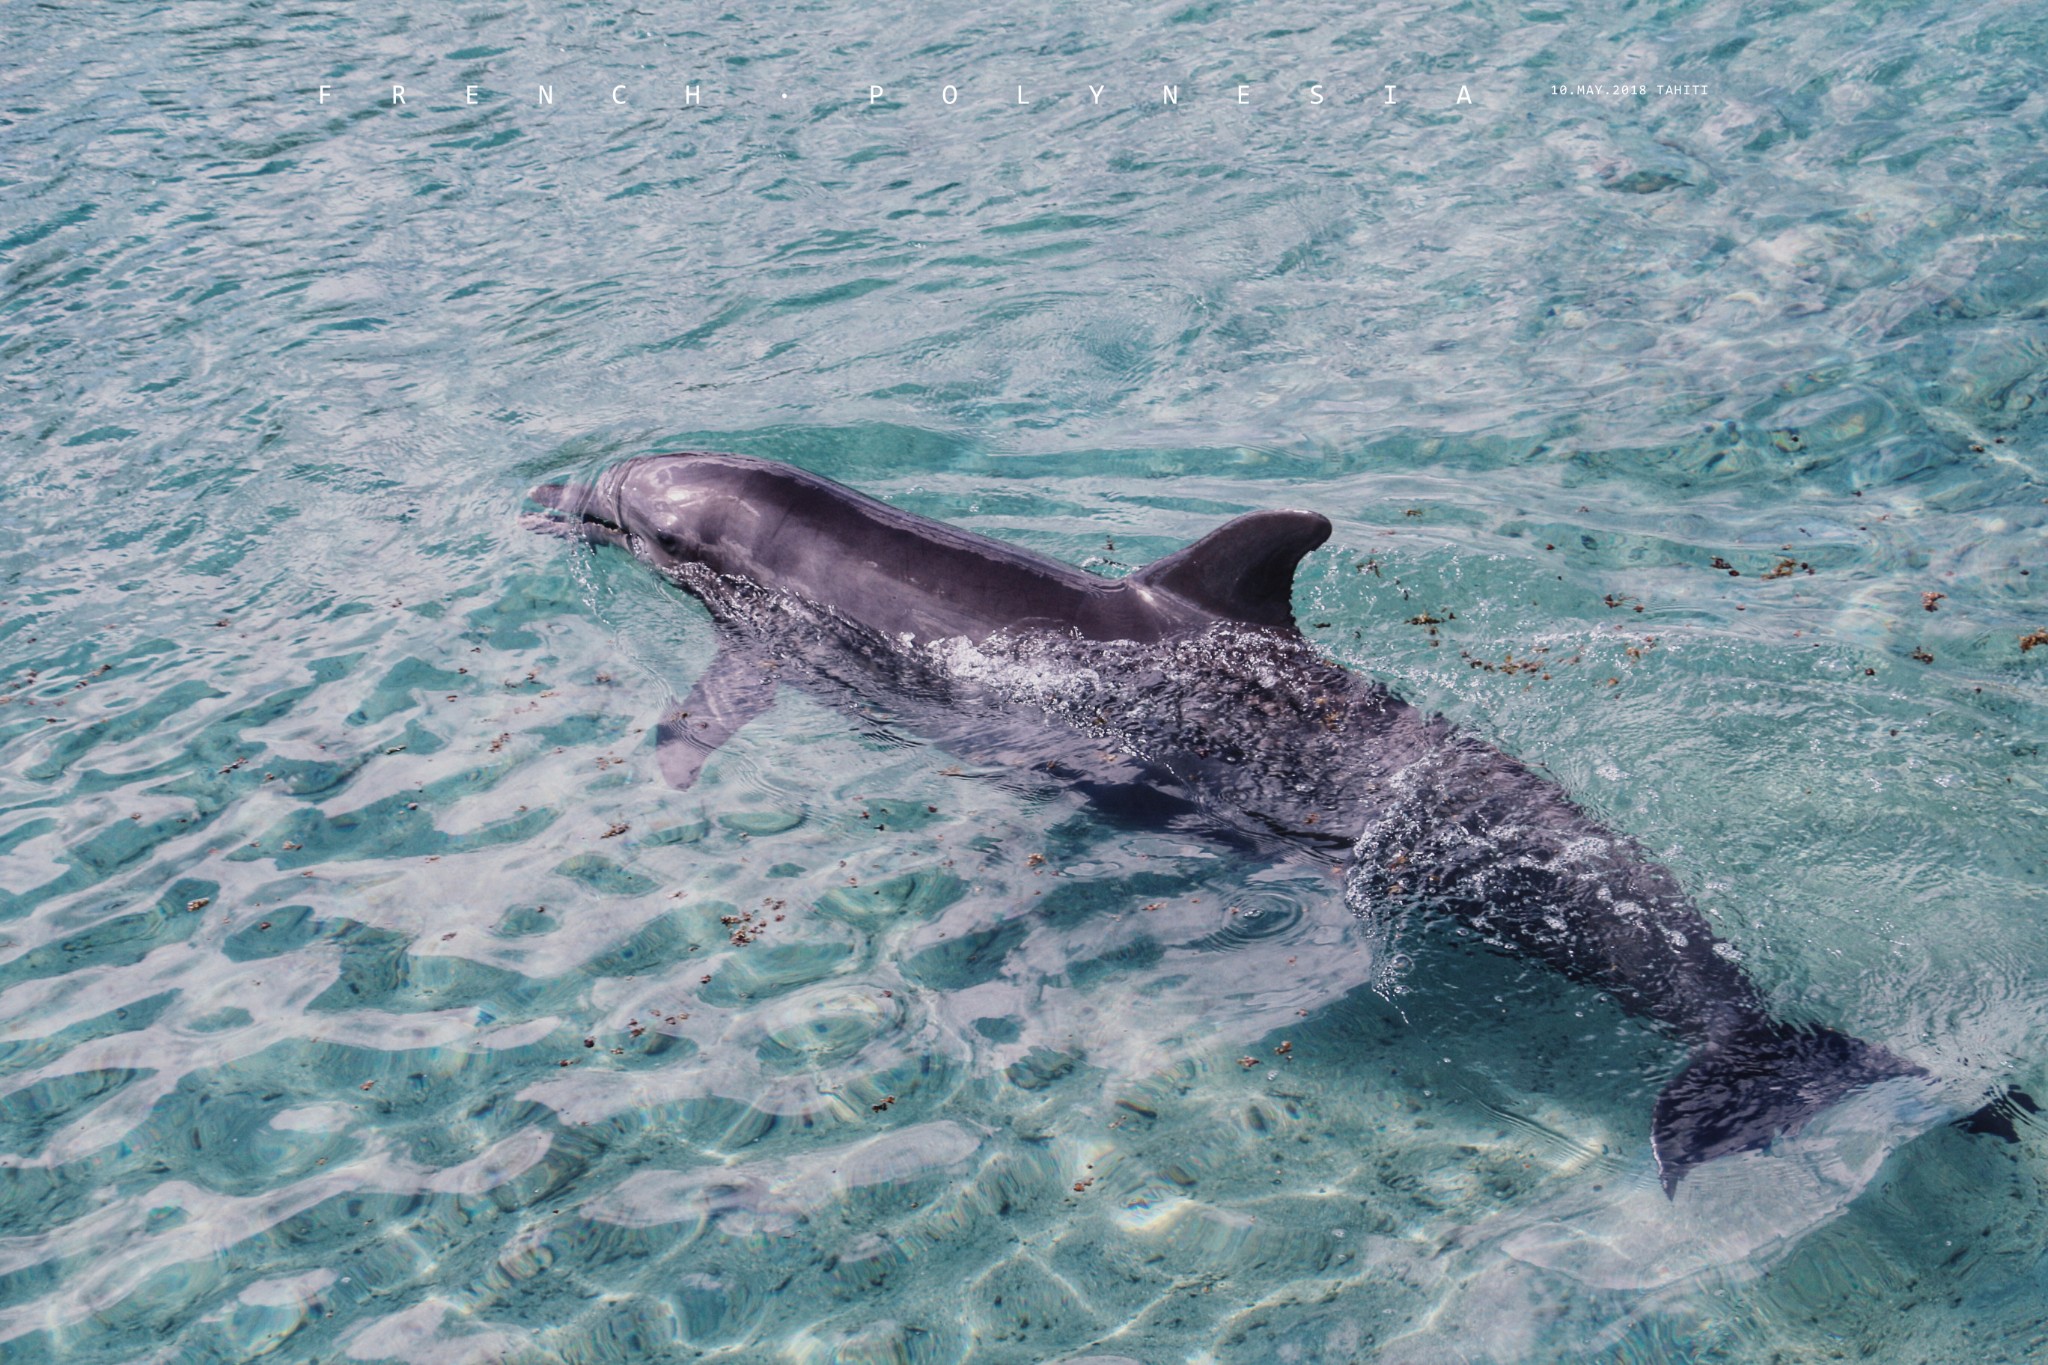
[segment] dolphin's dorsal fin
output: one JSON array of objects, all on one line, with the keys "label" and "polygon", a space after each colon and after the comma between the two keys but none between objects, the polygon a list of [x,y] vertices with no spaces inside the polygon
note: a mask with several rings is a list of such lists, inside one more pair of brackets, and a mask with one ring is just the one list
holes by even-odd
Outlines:
[{"label": "dolphin's dorsal fin", "polygon": [[1321,514],[1304,511],[1259,511],[1233,519],[1200,540],[1141,569],[1125,581],[1139,586],[1167,591],[1203,609],[1232,620],[1286,629],[1295,627],[1290,603],[1294,576],[1299,561],[1329,538],[1332,523]]}]

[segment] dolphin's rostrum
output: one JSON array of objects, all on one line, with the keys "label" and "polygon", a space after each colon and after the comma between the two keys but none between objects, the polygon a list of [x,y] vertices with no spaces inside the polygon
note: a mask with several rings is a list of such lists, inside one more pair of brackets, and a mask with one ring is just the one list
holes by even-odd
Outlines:
[{"label": "dolphin's rostrum", "polygon": [[533,525],[626,548],[705,603],[722,629],[718,657],[659,728],[659,766],[675,787],[690,786],[708,757],[789,684],[825,694],[959,752],[1059,773],[1099,800],[1262,848],[1284,846],[1349,865],[1348,895],[1357,908],[1417,907],[1457,916],[1490,943],[1534,956],[1685,1040],[1694,1056],[1655,1101],[1654,1153],[1667,1194],[1699,1162],[1768,1144],[1861,1086],[1922,1071],[1883,1048],[1826,1028],[1780,1022],[1669,872],[1626,837],[1602,828],[1549,779],[1318,655],[1295,626],[1290,599],[1297,564],[1330,536],[1329,520],[1310,511],[1257,511],[1118,581],[902,511],[807,472],[752,456],[694,453],[634,458],[608,468],[593,485],[542,485],[530,496],[554,511]]}]

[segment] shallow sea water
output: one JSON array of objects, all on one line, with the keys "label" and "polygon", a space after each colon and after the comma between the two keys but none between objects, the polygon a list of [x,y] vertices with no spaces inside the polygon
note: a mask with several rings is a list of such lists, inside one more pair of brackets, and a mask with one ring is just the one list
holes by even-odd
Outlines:
[{"label": "shallow sea water", "polygon": [[[7,6],[0,169],[0,1346],[8,1360],[1617,1361],[2026,1360],[2048,1351],[2048,1132],[2003,1145],[1939,1122],[2000,1083],[2048,1094],[2047,653],[2018,643],[2048,625],[2048,64],[2035,5],[1727,4],[1574,8],[1197,4],[1127,10],[1026,4],[983,15],[806,6],[673,16],[614,7]],[[1116,574],[1253,507],[1316,506],[1338,530],[1301,573],[1298,614],[1326,651],[1535,764],[1672,865],[1782,1013],[1883,1041],[1936,1073],[1938,1094],[1871,1094],[1774,1154],[1715,1163],[1664,1200],[1649,1159],[1649,1105],[1683,1053],[1593,992],[1436,931],[1357,920],[1329,874],[1105,822],[1059,785],[991,771],[795,696],[741,734],[686,795],[661,785],[646,733],[714,648],[702,610],[631,563],[520,530],[523,490],[633,454],[696,446],[782,457],[922,513]],[[1555,96],[1553,82],[1703,83],[1703,96]]]}]

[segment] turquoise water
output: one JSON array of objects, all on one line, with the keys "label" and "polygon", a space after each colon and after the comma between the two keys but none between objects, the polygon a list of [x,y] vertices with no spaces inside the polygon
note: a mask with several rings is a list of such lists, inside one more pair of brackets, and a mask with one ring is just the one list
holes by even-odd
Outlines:
[{"label": "turquoise water", "polygon": [[[2013,1146],[1947,1129],[1921,1097],[1875,1094],[1778,1153],[1715,1163],[1665,1202],[1649,1159],[1649,1104],[1683,1054],[1594,992],[1432,930],[1355,919],[1328,873],[1103,822],[1060,786],[988,771],[792,695],[676,795],[660,783],[646,733],[714,648],[703,611],[629,562],[521,531],[523,490],[633,454],[698,445],[786,458],[919,512],[1117,574],[1250,507],[1315,506],[1338,525],[1300,579],[1299,614],[1327,652],[1537,765],[1672,866],[1784,1016],[1851,1029],[1929,1067],[1950,1111],[2004,1082],[2048,1095],[2044,768],[2048,560],[2048,55],[2036,6],[1707,4],[1015,7],[983,15],[802,6],[684,17],[615,8],[7,7],[0,165],[0,364],[0,1347],[11,1360],[1618,1361],[2024,1360],[2048,1350],[2042,1126]],[[1553,93],[1624,80],[1706,86],[1705,94]]]}]

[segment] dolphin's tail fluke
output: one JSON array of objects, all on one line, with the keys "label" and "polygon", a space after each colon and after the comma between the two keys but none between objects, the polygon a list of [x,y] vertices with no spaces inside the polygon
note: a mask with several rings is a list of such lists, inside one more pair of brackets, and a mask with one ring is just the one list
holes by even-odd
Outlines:
[{"label": "dolphin's tail fluke", "polygon": [[1894,1077],[1924,1075],[1922,1069],[1880,1047],[1833,1030],[1772,1024],[1711,1043],[1701,1049],[1659,1095],[1653,1115],[1653,1146],[1667,1196],[1693,1167],[1715,1158],[1765,1146],[1778,1136],[1797,1133],[1816,1115],[1860,1088]]}]

